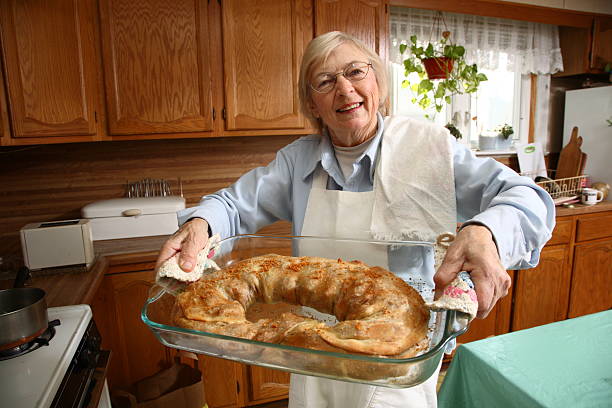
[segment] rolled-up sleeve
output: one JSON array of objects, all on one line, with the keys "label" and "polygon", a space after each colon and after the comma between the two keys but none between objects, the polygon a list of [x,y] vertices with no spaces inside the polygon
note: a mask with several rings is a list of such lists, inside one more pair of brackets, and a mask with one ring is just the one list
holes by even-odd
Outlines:
[{"label": "rolled-up sleeve", "polygon": [[246,173],[230,186],[210,195],[204,196],[198,206],[187,208],[177,213],[179,225],[194,217],[199,217],[204,219],[208,222],[213,233],[219,233],[224,238],[235,235],[253,233],[262,227],[282,219],[291,221],[291,184],[293,168],[289,151],[286,147],[278,152],[275,159],[267,166],[254,169]]},{"label": "rolled-up sleeve", "polygon": [[555,211],[554,204],[549,194],[529,178],[521,176],[506,166],[490,158],[479,158],[461,144],[455,142],[454,151],[454,165],[457,206],[459,221],[484,225],[491,231],[496,242],[502,264],[508,269],[525,269],[534,267],[538,263],[541,249],[550,238],[555,224]]}]

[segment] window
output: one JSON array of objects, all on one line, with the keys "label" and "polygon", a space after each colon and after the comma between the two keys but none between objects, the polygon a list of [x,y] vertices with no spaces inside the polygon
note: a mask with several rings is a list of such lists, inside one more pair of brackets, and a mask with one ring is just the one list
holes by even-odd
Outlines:
[{"label": "window", "polygon": [[[389,52],[391,63],[390,81],[391,113],[407,115],[427,121],[426,114],[433,121],[442,125],[451,122],[462,132],[462,142],[474,149],[479,149],[479,134],[506,124],[512,125],[514,132],[512,136],[514,145],[527,143],[531,122],[534,127],[535,140],[545,146],[548,141],[548,106],[550,74],[563,70],[559,44],[558,27],[544,24],[464,14],[439,12],[401,7],[391,7]],[[466,59],[468,63],[476,63],[480,71],[487,75],[489,81],[481,82],[478,91],[473,94],[456,95],[441,113],[425,112],[417,105],[411,103],[413,96],[411,90],[402,88],[401,84],[404,78],[403,59],[399,52],[399,45],[408,43],[411,35],[416,35],[418,39],[430,39],[441,15],[445,31],[450,31],[455,43],[466,47]],[[535,108],[535,117],[530,119],[532,74],[536,75],[537,104]]]},{"label": "window", "polygon": [[[528,125],[530,78],[504,69],[492,70],[480,70],[488,77],[487,81],[481,83],[477,92],[473,94],[455,95],[450,105],[444,107],[440,113],[431,108],[425,111],[412,102],[413,94],[411,90],[401,86],[405,77],[403,67],[398,64],[392,64],[391,73],[391,113],[405,115],[416,119],[430,120],[441,125],[452,123],[461,131],[462,135],[460,142],[467,144],[470,148],[478,150],[478,135],[483,131],[491,131],[496,127],[508,124],[512,126],[514,130],[512,137],[513,145],[527,143]],[[413,81],[419,78],[414,74]]]}]

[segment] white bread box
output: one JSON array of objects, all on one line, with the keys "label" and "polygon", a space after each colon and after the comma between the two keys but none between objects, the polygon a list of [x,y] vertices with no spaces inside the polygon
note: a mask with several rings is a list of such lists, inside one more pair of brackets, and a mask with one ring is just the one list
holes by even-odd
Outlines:
[{"label": "white bread box", "polygon": [[173,234],[178,228],[177,211],[185,208],[185,198],[177,196],[156,196],[155,197],[121,198],[104,200],[91,203],[83,207],[81,211],[82,217],[90,220],[93,240],[101,240]]}]

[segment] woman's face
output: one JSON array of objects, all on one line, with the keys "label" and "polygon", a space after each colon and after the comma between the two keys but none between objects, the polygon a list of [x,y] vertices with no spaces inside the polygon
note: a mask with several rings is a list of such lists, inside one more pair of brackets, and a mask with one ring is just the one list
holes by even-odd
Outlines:
[{"label": "woman's face", "polygon": [[[360,81],[351,82],[342,75],[338,75],[336,83],[332,90],[327,93],[321,93],[311,90],[311,110],[314,116],[321,119],[328,129],[333,143],[339,146],[356,146],[373,137],[376,131],[379,100],[379,92],[375,72],[370,68],[366,77]],[[345,43],[334,49],[325,63],[315,66],[310,77],[311,84],[319,74],[326,73],[336,74],[343,71],[349,64],[357,62],[369,62],[367,57],[350,43]]]}]

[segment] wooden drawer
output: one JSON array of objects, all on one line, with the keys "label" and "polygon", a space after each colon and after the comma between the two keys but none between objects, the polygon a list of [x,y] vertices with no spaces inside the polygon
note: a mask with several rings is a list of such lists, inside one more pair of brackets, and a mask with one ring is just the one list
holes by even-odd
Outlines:
[{"label": "wooden drawer", "polygon": [[547,245],[565,244],[569,243],[571,239],[572,229],[572,225],[573,221],[570,219],[565,220],[557,220],[556,225],[553,231],[551,239],[548,241]]},{"label": "wooden drawer", "polygon": [[605,215],[596,217],[582,218],[578,219],[577,230],[577,237],[576,241],[579,242],[601,238],[612,237],[612,215]]}]

